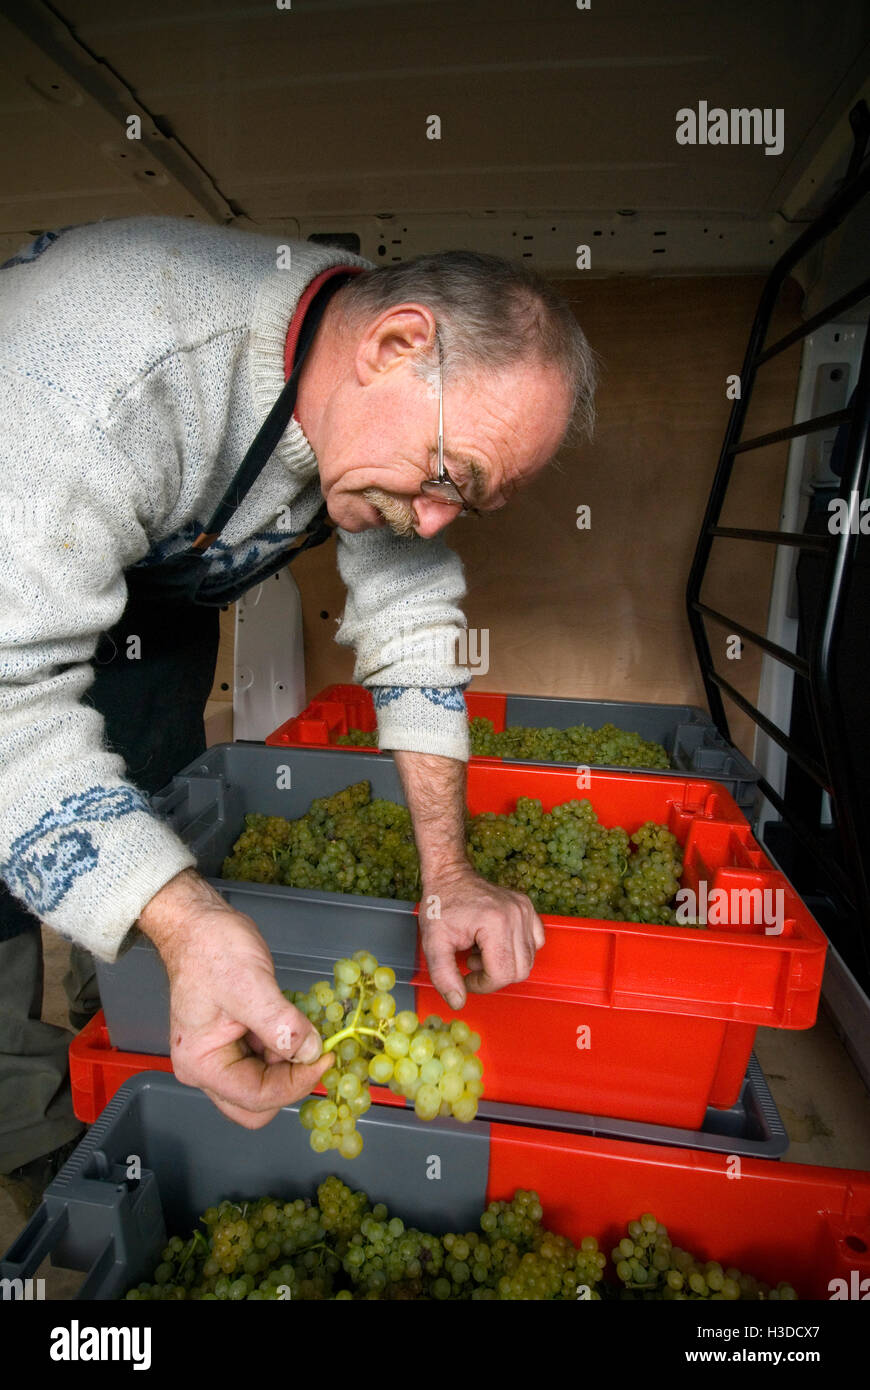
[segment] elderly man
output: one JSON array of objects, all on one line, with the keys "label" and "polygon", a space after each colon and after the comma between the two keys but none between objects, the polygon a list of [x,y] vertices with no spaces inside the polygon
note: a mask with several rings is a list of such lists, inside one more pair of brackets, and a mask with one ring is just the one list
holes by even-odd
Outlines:
[{"label": "elderly man", "polygon": [[[594,358],[569,309],[541,280],[499,258],[457,251],[378,269],[340,249],[274,240],[185,220],[146,218],[103,222],[46,234],[6,263],[0,275],[0,384],[5,536],[0,562],[0,875],[7,885],[0,903],[0,1173],[24,1172],[76,1134],[63,1068],[68,1033],[40,1022],[41,972],[38,919],[71,941],[79,975],[88,952],[112,962],[139,928],[156,944],[171,980],[171,1057],[180,1080],[202,1087],[227,1116],[254,1129],[312,1089],[328,1065],[313,1025],[283,998],[259,931],[200,878],[185,844],[150,811],[147,796],[203,750],[202,712],[213,677],[219,609],[336,529],[338,565],[349,595],[337,640],[356,649],[355,679],[374,689],[381,747],[395,751],[421,860],[422,901],[437,893],[441,917],[420,922],[432,980],[453,1010],[461,1008],[467,990],[490,991],[527,977],[545,934],[528,898],[479,879],[466,859],[464,830],[467,729],[462,692],[470,673],[454,659],[464,587],[461,565],[438,534],[464,510],[494,512],[546,465],[573,422],[591,425]],[[471,973],[462,978],[455,953],[470,946]]]}]

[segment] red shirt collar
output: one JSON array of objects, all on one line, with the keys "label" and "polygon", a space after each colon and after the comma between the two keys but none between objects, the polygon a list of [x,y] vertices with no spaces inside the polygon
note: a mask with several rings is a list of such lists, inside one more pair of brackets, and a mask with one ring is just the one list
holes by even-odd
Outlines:
[{"label": "red shirt collar", "polygon": [[[337,275],[360,274],[364,268],[357,266],[333,266],[322,272],[307,285],[300,298],[289,326],[285,341],[284,360],[285,381],[289,378],[293,365],[297,343],[306,312],[316,294],[326,282]],[[292,416],[298,421],[295,407]]]}]

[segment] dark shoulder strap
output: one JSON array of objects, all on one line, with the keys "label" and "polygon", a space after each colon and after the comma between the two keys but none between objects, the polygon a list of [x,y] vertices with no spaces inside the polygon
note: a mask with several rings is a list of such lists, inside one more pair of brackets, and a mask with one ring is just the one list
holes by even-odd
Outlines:
[{"label": "dark shoulder strap", "polygon": [[193,550],[202,553],[212,544],[253,485],[281,438],[292,415],[296,401],[302,366],[328,302],[337,291],[351,279],[351,275],[337,275],[330,278],[316,294],[304,317],[295,353],[293,369],[283,389],[262,425],[213,515],[192,546]]}]

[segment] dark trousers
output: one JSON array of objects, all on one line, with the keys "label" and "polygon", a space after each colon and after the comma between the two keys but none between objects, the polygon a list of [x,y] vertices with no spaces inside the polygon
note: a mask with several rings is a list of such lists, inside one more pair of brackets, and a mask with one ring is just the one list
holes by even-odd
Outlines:
[{"label": "dark trousers", "polygon": [[[101,637],[94,660],[95,680],[84,699],[104,716],[104,743],[126,761],[128,780],[147,793],[156,792],[205,749],[204,710],[213,681],[219,638],[219,609],[172,599],[146,598],[132,587],[127,607],[118,625]],[[73,1035],[68,1030],[42,1022],[43,966],[40,921],[0,882],[0,1173],[7,1173],[73,1138],[81,1127],[73,1115],[69,1085],[67,1050]],[[79,1030],[100,1006],[92,957],[74,945],[65,984],[72,1027]]]}]

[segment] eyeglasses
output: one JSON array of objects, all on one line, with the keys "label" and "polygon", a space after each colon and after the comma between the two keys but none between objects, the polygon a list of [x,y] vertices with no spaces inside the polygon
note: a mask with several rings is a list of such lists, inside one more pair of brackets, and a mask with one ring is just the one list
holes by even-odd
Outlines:
[{"label": "eyeglasses", "polygon": [[458,488],[449,475],[444,464],[443,415],[443,354],[440,335],[436,332],[439,356],[439,407],[437,453],[437,464],[438,470],[436,479],[427,479],[420,484],[420,492],[438,502],[450,505],[459,505],[461,509],[459,516],[473,515],[480,516],[480,512],[466,502]]}]

